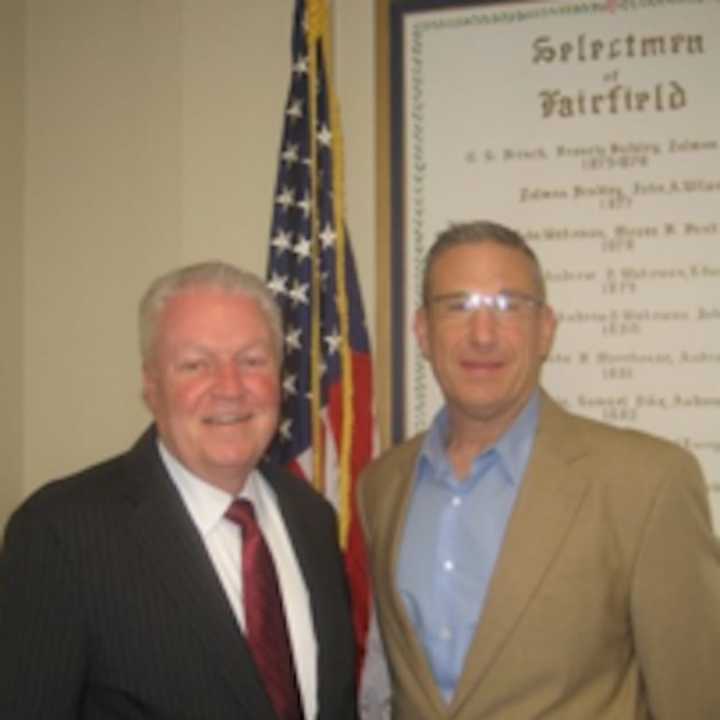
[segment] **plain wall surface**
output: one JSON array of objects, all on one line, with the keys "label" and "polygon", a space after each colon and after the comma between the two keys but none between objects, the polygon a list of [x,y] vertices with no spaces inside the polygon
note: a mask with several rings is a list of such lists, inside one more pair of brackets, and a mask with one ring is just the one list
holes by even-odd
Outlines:
[{"label": "plain wall surface", "polygon": [[[282,0],[3,0],[0,21],[2,176],[2,321],[7,344],[2,363],[3,407],[0,424],[5,459],[0,494],[0,523],[22,498],[48,480],[75,471],[127,448],[151,420],[140,399],[140,369],[136,333],[136,305],[151,278],[176,266],[207,258],[221,258],[264,274],[278,154],[290,68],[290,36],[294,2]],[[373,42],[373,4],[365,0],[336,0],[334,6],[336,91],[340,99],[345,141],[346,207],[371,332],[374,313]]]},{"label": "plain wall surface", "polygon": [[3,462],[0,471],[0,528],[4,523],[7,513],[21,495],[23,487],[23,467],[21,447],[23,424],[22,382],[23,334],[22,274],[23,264],[22,241],[23,137],[24,17],[22,0],[3,0],[0,4],[0,327],[2,331],[2,351],[0,357],[0,453]]}]

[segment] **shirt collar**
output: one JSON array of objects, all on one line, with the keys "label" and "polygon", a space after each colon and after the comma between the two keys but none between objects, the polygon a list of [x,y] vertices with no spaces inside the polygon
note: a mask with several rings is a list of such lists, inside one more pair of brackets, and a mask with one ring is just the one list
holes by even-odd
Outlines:
[{"label": "shirt collar", "polygon": [[[516,485],[520,483],[525,471],[536,432],[539,414],[539,390],[534,390],[527,404],[511,426],[498,440],[494,446],[481,453],[478,458],[494,453],[505,470],[509,481]],[[435,416],[428,431],[422,446],[418,462],[428,463],[432,469],[434,474],[441,475],[449,465],[445,448],[448,431],[448,412],[445,405]]]},{"label": "shirt collar", "polygon": [[[172,480],[179,492],[195,524],[204,537],[208,535],[223,518],[234,496],[203,480],[186,468],[167,448],[159,438],[158,441],[159,453]],[[242,491],[238,496],[250,499],[255,505],[259,501],[260,485],[263,481],[262,475],[257,470],[253,470],[249,475]]]},{"label": "shirt collar", "polygon": [[513,483],[519,485],[525,472],[536,433],[539,414],[539,393],[536,389],[531,396],[526,406],[512,425],[498,441],[495,447]]}]

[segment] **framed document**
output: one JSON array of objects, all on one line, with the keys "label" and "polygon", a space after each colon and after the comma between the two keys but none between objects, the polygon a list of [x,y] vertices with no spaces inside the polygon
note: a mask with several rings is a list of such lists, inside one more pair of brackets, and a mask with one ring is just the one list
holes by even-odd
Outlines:
[{"label": "framed document", "polygon": [[412,337],[412,317],[419,300],[424,256],[438,232],[455,222],[486,219],[509,225],[528,238],[544,265],[550,300],[560,321],[554,350],[544,369],[543,384],[564,406],[579,413],[669,437],[697,454],[710,484],[716,521],[720,520],[720,85],[715,78],[720,62],[720,2],[714,0],[561,0],[512,2],[431,2],[378,0],[378,205],[379,359],[384,372],[380,406],[389,444],[427,428],[443,399]]}]

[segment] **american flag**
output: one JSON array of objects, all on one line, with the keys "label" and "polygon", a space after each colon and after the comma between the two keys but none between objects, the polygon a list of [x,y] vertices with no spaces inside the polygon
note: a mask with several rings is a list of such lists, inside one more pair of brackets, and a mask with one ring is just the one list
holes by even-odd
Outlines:
[{"label": "american flag", "polygon": [[341,537],[352,594],[355,628],[362,658],[368,626],[369,594],[364,549],[355,507],[354,488],[359,472],[373,454],[374,436],[372,373],[369,343],[354,260],[344,222],[341,147],[337,103],[328,80],[329,22],[325,0],[298,0],[295,9],[292,42],[292,73],[286,108],[274,202],[267,280],[281,306],[284,319],[285,347],[282,420],[269,457],[313,483],[337,507]]}]

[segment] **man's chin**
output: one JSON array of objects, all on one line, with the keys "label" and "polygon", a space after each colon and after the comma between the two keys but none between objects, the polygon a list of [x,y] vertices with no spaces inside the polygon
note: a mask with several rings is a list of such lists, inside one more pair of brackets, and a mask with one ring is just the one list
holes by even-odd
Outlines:
[{"label": "man's chin", "polygon": [[239,492],[244,485],[249,475],[256,465],[258,458],[249,458],[246,454],[242,457],[222,455],[213,455],[202,462],[197,473],[200,478],[212,485],[232,494]]}]

